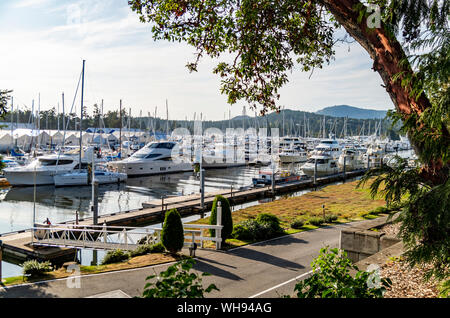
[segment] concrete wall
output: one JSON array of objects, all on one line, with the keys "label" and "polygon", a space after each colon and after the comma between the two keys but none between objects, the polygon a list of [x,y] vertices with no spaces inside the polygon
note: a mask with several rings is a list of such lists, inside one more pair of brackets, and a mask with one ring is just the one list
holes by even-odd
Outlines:
[{"label": "concrete wall", "polygon": [[387,236],[382,232],[372,231],[368,229],[381,227],[382,225],[386,224],[386,218],[378,218],[362,227],[354,227],[341,230],[340,239],[340,249],[346,251],[348,258],[354,262],[358,262],[368,257],[377,253],[383,249],[395,244],[399,242],[400,240],[396,238]]}]

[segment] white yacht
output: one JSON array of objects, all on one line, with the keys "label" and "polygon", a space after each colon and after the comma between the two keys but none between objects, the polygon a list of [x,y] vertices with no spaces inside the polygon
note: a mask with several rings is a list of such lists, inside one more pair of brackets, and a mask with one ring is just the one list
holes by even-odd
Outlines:
[{"label": "white yacht", "polygon": [[365,157],[364,155],[364,160],[367,164],[368,159],[370,163],[370,166],[380,166],[383,159],[386,153],[384,147],[383,147],[378,144],[371,144],[367,147],[367,151]]},{"label": "white yacht", "polygon": [[79,160],[72,156],[53,154],[38,157],[27,165],[23,166],[7,168],[3,169],[4,175],[12,186],[31,186],[35,184],[38,185],[54,185],[54,176],[58,174],[68,173],[78,166]]},{"label": "white yacht", "polygon": [[[90,182],[90,177],[87,169],[84,169],[80,171],[74,171],[67,173],[62,174],[58,174],[54,176],[54,183],[56,187],[65,186],[88,185]],[[119,183],[123,182],[127,180],[127,174],[118,172],[110,171],[100,165],[99,167],[96,167],[94,174],[95,174],[94,178],[96,183],[101,184]]]},{"label": "white yacht", "polygon": [[[160,174],[179,172],[193,171],[192,164],[185,158],[179,156],[178,151],[177,143],[173,141],[165,141],[161,142],[151,142],[139,150],[129,157],[123,160],[109,162],[107,167],[115,171],[125,173],[129,176],[134,176]],[[173,152],[174,157],[171,156]],[[172,159],[177,158],[176,161]]]},{"label": "white yacht", "polygon": [[282,164],[299,163],[303,163],[307,161],[307,153],[305,150],[299,149],[283,149],[279,154],[279,160]]},{"label": "white yacht", "polygon": [[287,136],[280,138],[279,144],[280,150],[292,148],[293,149],[306,149],[306,142],[304,142],[301,138],[297,137],[292,137]]},{"label": "white yacht", "polygon": [[338,141],[335,139],[322,139],[316,147],[312,153],[314,155],[329,154],[333,159],[338,159],[341,154],[342,150],[342,148]]},{"label": "white yacht", "polygon": [[320,154],[318,155],[312,155],[303,166],[302,165],[300,169],[304,172],[303,173],[310,177],[314,176],[316,161],[317,165],[316,175],[317,177],[334,174],[338,173],[339,169],[337,165],[336,159],[328,155],[324,154]]},{"label": "white yacht", "polygon": [[344,165],[344,160],[345,162],[345,167],[346,171],[348,171],[362,169],[365,167],[365,164],[361,153],[356,150],[358,149],[352,148],[345,148],[340,156],[339,155],[338,164],[339,168],[343,169]]}]

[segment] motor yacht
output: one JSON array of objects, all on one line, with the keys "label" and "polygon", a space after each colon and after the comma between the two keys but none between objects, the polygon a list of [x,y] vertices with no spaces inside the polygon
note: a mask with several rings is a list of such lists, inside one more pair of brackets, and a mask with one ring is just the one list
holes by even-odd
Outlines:
[{"label": "motor yacht", "polygon": [[[313,155],[309,158],[305,164],[300,167],[303,173],[310,177],[314,176],[316,169],[316,176],[322,176],[334,174],[338,173],[339,169],[337,165],[337,160],[329,155],[325,154],[321,154],[317,155]],[[315,168],[317,162],[317,168]]]},{"label": "motor yacht", "polygon": [[112,161],[107,164],[108,168],[114,171],[125,173],[129,176],[136,176],[171,173],[179,172],[194,171],[190,161],[179,154],[179,148],[176,141],[164,141],[162,142],[151,142],[139,150],[129,157],[125,159],[117,161]]},{"label": "motor yacht", "polygon": [[78,167],[79,159],[72,156],[53,154],[38,157],[25,166],[12,167],[3,169],[4,174],[11,186],[30,186],[35,184],[38,185],[54,185],[54,176],[58,174],[62,174],[70,172]]},{"label": "motor yacht", "polygon": [[342,148],[338,141],[335,139],[321,139],[319,143],[314,149],[314,150],[311,155],[322,155],[320,154],[328,155],[335,159],[338,159],[342,152]]},{"label": "motor yacht", "polygon": [[303,163],[307,161],[307,153],[305,150],[297,149],[283,149],[279,154],[279,161],[283,164],[299,163]]},{"label": "motor yacht", "polygon": [[[91,183],[92,175],[87,169],[79,170],[67,173],[62,174],[58,174],[54,176],[54,182],[55,186],[59,187],[64,186],[89,185]],[[95,168],[94,175],[94,181],[99,184],[121,183],[127,180],[127,174],[113,171],[109,171],[106,167],[100,166]]]},{"label": "motor yacht", "polygon": [[338,166],[341,170],[342,169],[344,168],[344,163],[345,161],[345,170],[348,171],[362,169],[365,167],[365,164],[361,153],[359,152],[354,148],[345,148],[342,152],[342,153],[339,157],[338,162]]}]

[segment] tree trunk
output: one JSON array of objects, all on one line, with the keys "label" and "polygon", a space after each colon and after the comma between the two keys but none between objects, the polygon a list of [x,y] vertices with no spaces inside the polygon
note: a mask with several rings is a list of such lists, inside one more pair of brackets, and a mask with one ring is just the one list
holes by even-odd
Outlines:
[{"label": "tree trunk", "polygon": [[[345,29],[368,53],[374,62],[373,65],[373,70],[379,73],[386,89],[397,111],[406,119],[413,114],[421,115],[427,108],[431,107],[431,103],[423,92],[418,98],[411,96],[411,85],[402,86],[402,81],[405,77],[413,75],[413,71],[410,64],[406,59],[406,54],[397,39],[386,28],[382,21],[379,28],[369,28],[365,17],[358,22],[359,13],[356,7],[362,3],[357,0],[319,0],[332,13],[335,18]],[[427,163],[424,172],[429,176],[424,176],[434,184],[439,184],[446,179],[447,173],[442,174],[443,161]],[[423,144],[409,136],[411,144],[420,158],[424,150]],[[449,133],[444,126],[444,134]]]}]

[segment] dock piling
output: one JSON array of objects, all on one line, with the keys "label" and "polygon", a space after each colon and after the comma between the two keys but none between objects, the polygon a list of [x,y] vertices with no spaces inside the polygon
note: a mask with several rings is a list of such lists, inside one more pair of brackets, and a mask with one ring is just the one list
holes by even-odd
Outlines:
[{"label": "dock piling", "polygon": [[91,210],[93,213],[93,224],[96,225],[98,224],[98,183],[96,182],[94,182],[92,189],[92,203]]},{"label": "dock piling", "polygon": [[205,170],[202,168],[200,171],[200,184],[201,202],[201,206],[202,212],[204,209],[204,193],[205,185],[204,187],[205,177]]},{"label": "dock piling", "polygon": [[345,183],[346,175],[346,156],[344,156],[343,171],[343,180]]},{"label": "dock piling", "polygon": [[0,239],[0,286],[2,282],[2,255],[3,247],[3,243]]},{"label": "dock piling", "polygon": [[314,173],[313,181],[314,187],[316,187],[317,175],[317,158],[315,158]]}]

